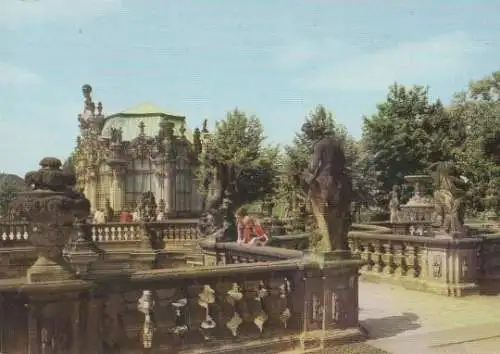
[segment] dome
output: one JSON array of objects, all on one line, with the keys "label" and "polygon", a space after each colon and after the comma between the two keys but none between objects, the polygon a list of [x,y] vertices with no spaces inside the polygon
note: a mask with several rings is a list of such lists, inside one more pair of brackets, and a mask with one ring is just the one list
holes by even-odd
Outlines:
[{"label": "dome", "polygon": [[[111,131],[113,128],[122,130],[122,139],[125,141],[131,141],[140,134],[140,130],[139,126],[142,121],[144,124],[144,132],[146,136],[151,137],[157,136],[160,129],[160,123],[165,117],[174,124],[174,135],[180,135],[180,128],[185,122],[185,116],[166,111],[151,103],[143,103],[124,111],[110,115],[105,118],[101,134],[102,137],[111,138]],[[192,134],[185,125],[186,130],[185,135],[188,140],[192,142]]]}]

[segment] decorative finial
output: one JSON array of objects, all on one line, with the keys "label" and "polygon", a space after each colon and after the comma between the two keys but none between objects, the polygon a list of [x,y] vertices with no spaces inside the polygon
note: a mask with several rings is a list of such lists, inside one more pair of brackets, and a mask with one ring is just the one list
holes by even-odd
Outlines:
[{"label": "decorative finial", "polygon": [[99,117],[100,116],[102,115],[103,105],[102,107],[102,102],[98,102],[97,109]]},{"label": "decorative finial", "polygon": [[202,132],[204,133],[208,133],[208,126],[207,128],[208,121],[206,118],[203,122]]},{"label": "decorative finial", "polygon": [[142,120],[139,124],[140,134],[141,135],[145,135],[145,124]]}]

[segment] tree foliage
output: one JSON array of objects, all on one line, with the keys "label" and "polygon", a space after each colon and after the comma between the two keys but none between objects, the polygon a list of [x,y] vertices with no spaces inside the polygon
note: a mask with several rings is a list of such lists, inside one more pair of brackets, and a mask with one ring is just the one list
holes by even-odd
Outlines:
[{"label": "tree foliage", "polygon": [[16,175],[2,173],[0,176],[0,214],[6,218],[9,214],[9,206],[11,202],[15,199],[18,192],[25,191],[26,187],[22,178]]},{"label": "tree foliage", "polygon": [[306,117],[299,133],[297,133],[291,145],[286,146],[282,161],[282,171],[284,175],[283,181],[280,185],[280,199],[290,205],[294,203],[293,197],[300,200],[305,197],[302,192],[299,186],[298,179],[302,172],[308,168],[316,139],[332,136],[339,138],[342,142],[344,147],[346,158],[346,168],[351,171],[353,178],[353,183],[356,195],[366,198],[369,194],[365,194],[361,191],[367,191],[367,179],[371,176],[367,173],[361,173],[363,168],[363,164],[359,157],[362,156],[362,147],[348,133],[345,126],[336,121],[332,113],[323,106],[319,105]]},{"label": "tree foliage", "polygon": [[209,142],[201,157],[203,165],[214,166],[227,166],[233,169],[235,178],[230,182],[234,183],[234,192],[232,196],[233,207],[236,209],[241,206],[264,198],[273,193],[277,178],[277,164],[278,148],[264,145],[265,138],[263,128],[258,118],[254,116],[248,116],[243,112],[236,109],[226,115],[225,119],[216,123],[215,131],[209,137]]},{"label": "tree foliage", "polygon": [[439,100],[432,102],[429,98],[428,89],[420,86],[406,87],[395,83],[390,89],[385,101],[377,105],[377,113],[364,119],[362,144],[366,151],[371,157],[369,162],[377,173],[377,179],[380,184],[381,192],[377,200],[379,204],[387,203],[386,196],[394,185],[404,184],[404,176],[419,173],[426,173],[430,163],[438,161],[446,161],[452,159],[456,150],[462,142],[465,134],[464,128],[460,121],[455,121]]}]

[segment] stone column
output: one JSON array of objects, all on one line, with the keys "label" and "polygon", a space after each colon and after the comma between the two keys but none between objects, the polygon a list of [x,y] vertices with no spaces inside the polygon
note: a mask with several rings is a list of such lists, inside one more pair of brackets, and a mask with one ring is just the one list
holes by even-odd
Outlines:
[{"label": "stone column", "polygon": [[111,196],[110,201],[113,209],[115,213],[120,213],[123,209],[125,201],[125,183],[124,178],[125,174],[125,170],[124,166],[120,165],[111,165],[112,171]]},{"label": "stone column", "polygon": [[91,207],[91,215],[94,213],[97,208],[97,176],[95,171],[93,170],[88,170],[87,173],[84,192],[85,197],[90,201]]}]

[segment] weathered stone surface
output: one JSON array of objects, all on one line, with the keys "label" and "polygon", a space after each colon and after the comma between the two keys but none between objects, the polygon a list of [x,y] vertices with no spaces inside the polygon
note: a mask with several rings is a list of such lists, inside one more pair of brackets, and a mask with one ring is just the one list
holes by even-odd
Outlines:
[{"label": "weathered stone surface", "polygon": [[31,190],[19,194],[12,204],[12,208],[30,222],[29,242],[37,249],[38,259],[27,272],[29,281],[33,282],[68,279],[72,277],[72,271],[64,259],[62,251],[74,231],[73,225],[75,221],[85,219],[90,213],[90,204],[83,194],[75,190],[76,179],[74,174],[61,169],[61,160],[49,157],[41,160],[40,164],[41,168],[37,171],[28,172],[24,178]]},{"label": "weathered stone surface", "polygon": [[350,207],[352,198],[352,178],[346,170],[344,149],[340,140],[332,137],[320,139],[315,145],[310,170],[304,172],[305,189],[310,199],[320,236],[316,247],[318,251],[328,252],[334,250],[348,250],[348,230],[351,223]]}]

